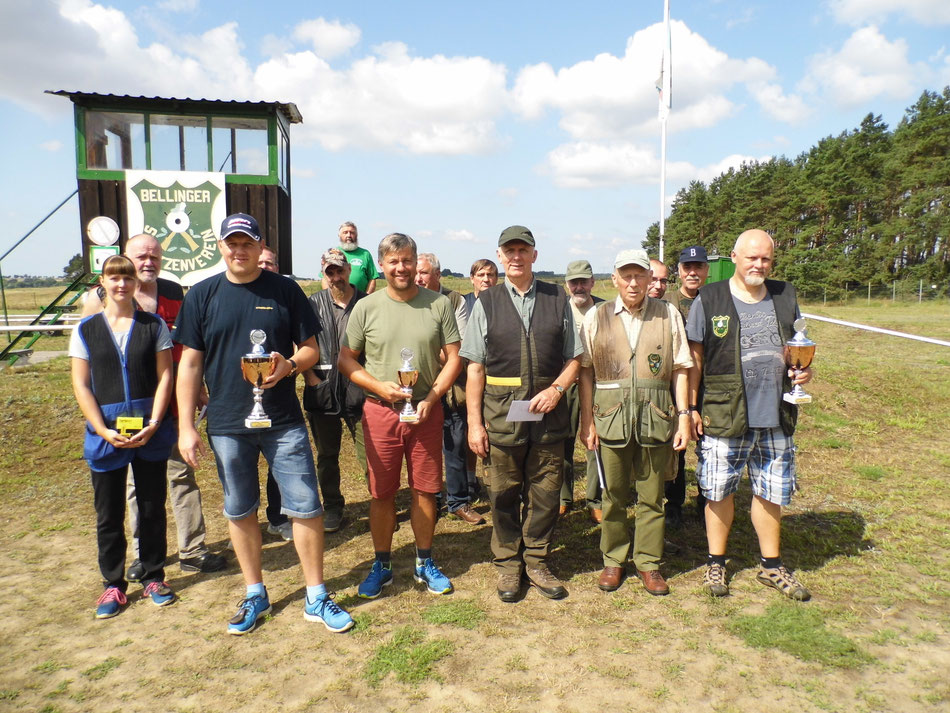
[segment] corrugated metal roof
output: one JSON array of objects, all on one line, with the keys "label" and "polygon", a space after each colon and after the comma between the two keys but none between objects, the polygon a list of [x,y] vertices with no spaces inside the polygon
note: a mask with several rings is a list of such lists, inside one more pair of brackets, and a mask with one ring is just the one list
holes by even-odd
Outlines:
[{"label": "corrugated metal roof", "polygon": [[73,92],[65,90],[45,90],[48,94],[68,97],[75,103],[83,104],[89,101],[102,104],[113,104],[118,105],[134,103],[140,105],[156,104],[167,110],[176,106],[196,110],[212,110],[217,107],[227,107],[238,109],[244,107],[275,108],[283,114],[290,123],[302,123],[303,119],[296,105],[292,103],[260,101],[256,102],[248,101],[158,97],[106,94],[79,92]]}]

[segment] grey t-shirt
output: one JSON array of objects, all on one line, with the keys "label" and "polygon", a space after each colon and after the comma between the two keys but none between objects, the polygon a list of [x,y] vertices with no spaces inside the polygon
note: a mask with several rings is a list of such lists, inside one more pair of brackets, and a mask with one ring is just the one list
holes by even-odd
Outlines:
[{"label": "grey t-shirt", "polygon": [[[733,302],[739,316],[739,333],[740,355],[750,428],[773,428],[779,426],[779,411],[783,375],[787,369],[772,298],[768,293],[763,300],[754,304],[748,304],[733,297]],[[702,342],[705,336],[706,318],[701,300],[698,296],[691,306],[687,322],[687,337],[689,341]]]}]

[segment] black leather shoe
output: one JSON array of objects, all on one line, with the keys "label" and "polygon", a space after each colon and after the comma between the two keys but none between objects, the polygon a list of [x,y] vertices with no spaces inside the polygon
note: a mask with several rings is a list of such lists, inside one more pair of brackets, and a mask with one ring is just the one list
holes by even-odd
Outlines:
[{"label": "black leather shoe", "polygon": [[341,529],[344,521],[343,510],[329,510],[324,512],[324,531],[330,533],[336,532]]},{"label": "black leather shoe", "polygon": [[183,572],[193,572],[210,573],[220,571],[226,568],[227,564],[225,557],[210,552],[206,552],[198,556],[190,558],[185,558],[180,560],[180,567]]},{"label": "black leather shoe", "polygon": [[139,582],[144,575],[145,571],[140,559],[136,558],[130,566],[126,574],[127,579],[132,582]]}]

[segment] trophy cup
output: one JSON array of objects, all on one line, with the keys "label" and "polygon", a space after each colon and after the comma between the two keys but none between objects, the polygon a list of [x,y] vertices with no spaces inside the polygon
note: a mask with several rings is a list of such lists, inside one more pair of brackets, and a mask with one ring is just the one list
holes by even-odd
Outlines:
[{"label": "trophy cup", "polygon": [[264,351],[263,345],[266,340],[265,331],[256,329],[250,332],[250,340],[252,344],[251,352],[242,356],[241,361],[242,374],[247,381],[253,384],[254,405],[252,410],[245,420],[245,427],[253,429],[262,428],[270,428],[272,423],[268,415],[263,411],[262,402],[263,389],[261,387],[262,381],[274,371],[276,363],[269,354]]},{"label": "trophy cup", "polygon": [[[800,317],[792,324],[796,332],[793,338],[786,343],[785,352],[786,363],[795,371],[796,375],[811,364],[816,350],[816,344],[806,336],[806,320]],[[806,393],[800,384],[796,384],[791,391],[783,395],[784,401],[795,405],[808,403],[812,402],[812,396]]]},{"label": "trophy cup", "polygon": [[414,423],[418,422],[419,418],[417,413],[413,407],[411,402],[413,391],[413,387],[417,381],[419,375],[418,370],[414,369],[411,363],[414,356],[413,350],[407,348],[403,348],[400,353],[403,362],[402,366],[397,372],[397,378],[401,390],[405,396],[406,402],[404,407],[400,413],[399,420],[406,423]]}]

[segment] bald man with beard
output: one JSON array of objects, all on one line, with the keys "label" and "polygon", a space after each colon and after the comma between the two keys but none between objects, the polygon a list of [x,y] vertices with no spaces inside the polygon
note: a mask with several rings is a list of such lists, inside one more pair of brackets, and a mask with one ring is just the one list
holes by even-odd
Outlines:
[{"label": "bald man with beard", "polygon": [[714,597],[729,594],[725,565],[727,543],[734,517],[734,499],[742,473],[748,468],[752,489],[751,518],[759,543],[761,566],[756,580],[799,602],[810,599],[810,593],[783,564],[780,549],[782,511],[796,489],[794,432],[798,407],[784,401],[782,395],[796,383],[806,384],[813,375],[809,368],[796,373],[785,366],[783,347],[794,334],[793,322],[801,316],[793,285],[768,279],[774,263],[774,240],[763,230],[749,230],[739,235],[732,253],[736,273],[727,281],[714,282],[701,288],[688,313],[687,332],[694,363],[688,380],[694,429],[702,439],[698,472],[701,491],[706,498],[705,517],[709,553],[703,588]]},{"label": "bald man with beard", "polygon": [[[167,468],[168,493],[177,527],[180,567],[182,571],[207,573],[219,571],[226,567],[225,557],[210,552],[205,542],[206,533],[200,490],[196,481],[194,469],[183,460],[176,444],[172,449]],[[127,240],[124,253],[134,264],[138,279],[134,300],[138,309],[156,314],[163,319],[174,337],[174,324],[183,299],[183,290],[180,284],[159,277],[162,263],[162,247],[152,235],[140,234]],[[134,483],[130,475],[128,480],[127,495],[130,526],[133,536],[133,551],[138,552],[138,511]],[[95,288],[86,295],[81,316],[86,317],[101,311],[103,307],[100,288]],[[128,569],[127,578],[131,581],[138,581],[145,572],[137,555]],[[181,355],[181,345],[175,344],[172,354],[176,369]]]}]

